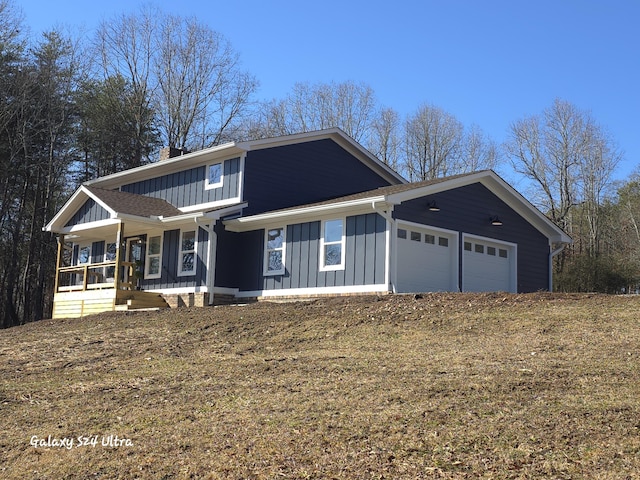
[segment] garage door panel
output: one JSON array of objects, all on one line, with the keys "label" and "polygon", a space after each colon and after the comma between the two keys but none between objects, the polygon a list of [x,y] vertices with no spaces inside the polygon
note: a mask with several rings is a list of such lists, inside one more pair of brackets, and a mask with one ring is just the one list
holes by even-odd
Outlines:
[{"label": "garage door panel", "polygon": [[512,290],[515,255],[515,250],[512,246],[490,241],[465,238],[463,250],[463,291],[472,292],[510,291]]},{"label": "garage door panel", "polygon": [[454,235],[418,227],[408,226],[399,228],[398,247],[397,291],[406,293],[414,292],[451,291],[454,278],[455,263],[452,258],[456,254],[454,246]]}]

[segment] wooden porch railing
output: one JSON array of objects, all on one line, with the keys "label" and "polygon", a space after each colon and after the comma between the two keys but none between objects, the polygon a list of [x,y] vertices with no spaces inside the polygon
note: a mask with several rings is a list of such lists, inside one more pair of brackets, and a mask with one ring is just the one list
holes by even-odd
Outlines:
[{"label": "wooden porch railing", "polygon": [[[56,292],[75,291],[82,291],[100,289],[115,288],[117,283],[119,288],[132,290],[134,287],[133,279],[134,275],[134,262],[120,262],[119,268],[117,261],[108,261],[97,263],[59,267],[57,270]],[[113,268],[113,276],[106,276],[107,268]],[[122,267],[128,270],[127,274],[120,268]]]}]

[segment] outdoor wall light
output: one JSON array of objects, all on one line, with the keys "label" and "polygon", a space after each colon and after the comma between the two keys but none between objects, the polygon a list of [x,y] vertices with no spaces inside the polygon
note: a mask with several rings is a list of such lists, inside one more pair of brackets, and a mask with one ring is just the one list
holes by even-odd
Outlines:
[{"label": "outdoor wall light", "polygon": [[491,225],[496,226],[502,226],[503,224],[501,220],[500,220],[498,216],[491,216],[490,219]]},{"label": "outdoor wall light", "polygon": [[427,203],[427,207],[429,211],[435,212],[439,212],[441,210],[435,201],[430,201]]}]

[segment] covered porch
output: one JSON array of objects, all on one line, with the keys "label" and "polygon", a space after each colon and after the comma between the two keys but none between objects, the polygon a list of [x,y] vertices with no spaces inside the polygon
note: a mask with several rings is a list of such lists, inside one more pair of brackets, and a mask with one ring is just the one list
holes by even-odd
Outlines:
[{"label": "covered porch", "polygon": [[143,291],[139,288],[139,279],[143,276],[145,267],[143,255],[144,237],[135,232],[141,228],[134,228],[130,237],[124,237],[124,222],[120,221],[113,225],[105,225],[90,231],[58,235],[58,245],[53,312],[53,318],[81,317],[107,311],[123,311],[137,309],[147,309],[170,308],[160,293]]}]

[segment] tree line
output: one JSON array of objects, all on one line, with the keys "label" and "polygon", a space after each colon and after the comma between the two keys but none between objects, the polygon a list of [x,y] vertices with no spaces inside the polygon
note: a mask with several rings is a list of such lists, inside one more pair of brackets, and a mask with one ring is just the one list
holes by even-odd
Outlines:
[{"label": "tree line", "polygon": [[242,67],[240,56],[224,36],[193,18],[170,15],[152,7],[104,20],[88,39],[53,29],[36,38],[30,37],[19,8],[12,0],[0,0],[0,242],[0,316],[3,328],[51,316],[57,239],[42,230],[79,184],[90,179],[155,161],[159,148],[169,146],[192,151],[227,142],[268,137],[338,127],[412,182],[489,168],[507,172],[528,180],[528,195],[539,209],[574,238],[574,244],[556,258],[556,289],[571,291],[632,292],[640,285],[640,173],[635,173],[622,183],[613,182],[613,175],[622,155],[608,131],[586,112],[559,98],[541,113],[512,122],[505,144],[499,145],[476,125],[465,126],[451,114],[430,103],[419,104],[414,112],[402,117],[395,109],[378,104],[373,89],[364,82],[297,83],[283,99],[257,100],[259,81]]}]

